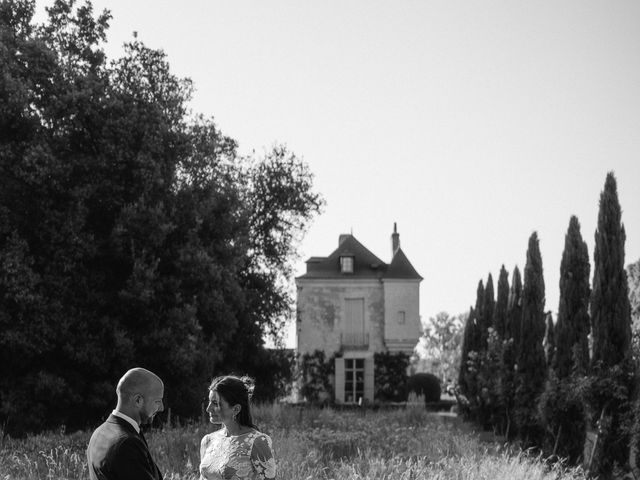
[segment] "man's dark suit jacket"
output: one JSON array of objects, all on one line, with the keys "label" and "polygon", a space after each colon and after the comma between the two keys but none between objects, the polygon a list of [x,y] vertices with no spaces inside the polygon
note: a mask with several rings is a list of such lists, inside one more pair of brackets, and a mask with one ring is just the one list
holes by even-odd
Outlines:
[{"label": "man's dark suit jacket", "polygon": [[87,453],[90,480],[162,480],[162,476],[149,451],[145,438],[136,432],[133,426],[123,419],[110,414],[108,419],[94,431],[88,444]]}]

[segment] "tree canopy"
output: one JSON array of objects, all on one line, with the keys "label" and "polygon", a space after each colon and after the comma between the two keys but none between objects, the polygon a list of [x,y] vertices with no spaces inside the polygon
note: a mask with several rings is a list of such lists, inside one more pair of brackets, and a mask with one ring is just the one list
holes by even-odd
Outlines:
[{"label": "tree canopy", "polygon": [[263,345],[264,334],[276,334],[291,311],[290,275],[297,242],[322,205],[322,198],[312,190],[312,175],[303,161],[283,146],[276,146],[261,158],[240,156],[235,140],[222,134],[212,119],[193,114],[188,107],[193,84],[172,74],[166,55],[135,39],[126,45],[123,57],[109,62],[103,50],[111,14],[105,11],[95,16],[90,1],[78,6],[74,0],[56,0],[48,10],[48,20],[42,25],[33,24],[34,0],[5,0],[0,5],[0,278],[0,421],[9,432],[37,430],[63,424],[73,428],[97,421],[113,402],[116,381],[130,366],[146,366],[165,379],[167,403],[177,415],[199,414],[207,382],[215,372],[237,370],[250,373],[264,367],[267,360]]}]

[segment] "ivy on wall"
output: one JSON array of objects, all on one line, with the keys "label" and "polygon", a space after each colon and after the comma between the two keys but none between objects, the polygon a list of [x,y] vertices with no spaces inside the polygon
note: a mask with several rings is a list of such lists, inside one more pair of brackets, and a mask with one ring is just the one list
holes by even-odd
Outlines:
[{"label": "ivy on wall", "polygon": [[374,400],[380,402],[401,402],[406,400],[407,396],[407,382],[408,378],[407,373],[410,361],[410,356],[402,352],[393,353],[387,352],[374,353]]},{"label": "ivy on wall", "polygon": [[333,398],[333,387],[331,379],[335,374],[335,354],[327,359],[324,351],[316,350],[314,352],[301,355],[299,365],[300,365],[301,387],[300,392],[305,399],[312,403],[319,403],[331,401]]}]

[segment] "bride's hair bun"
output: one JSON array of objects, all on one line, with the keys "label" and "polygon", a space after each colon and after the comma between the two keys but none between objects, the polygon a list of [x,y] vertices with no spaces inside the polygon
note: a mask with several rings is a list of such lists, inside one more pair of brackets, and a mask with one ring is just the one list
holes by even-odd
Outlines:
[{"label": "bride's hair bun", "polygon": [[248,376],[242,376],[241,379],[247,391],[248,396],[250,400],[252,399],[255,387],[255,383],[254,379]]}]

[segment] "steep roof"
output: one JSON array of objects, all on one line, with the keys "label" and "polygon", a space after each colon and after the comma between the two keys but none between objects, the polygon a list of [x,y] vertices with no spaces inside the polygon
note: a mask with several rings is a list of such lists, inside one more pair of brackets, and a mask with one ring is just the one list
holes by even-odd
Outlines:
[{"label": "steep roof", "polygon": [[413,279],[418,279],[422,280],[422,278],[412,265],[400,247],[398,248],[394,255],[391,263],[388,267],[384,278]]},{"label": "steep roof", "polygon": [[[342,234],[339,245],[328,257],[313,256],[307,260],[307,272],[297,278],[301,279],[318,278],[387,278],[410,279],[422,279],[400,249],[397,250],[391,264],[386,264],[364,246],[352,234]],[[344,256],[351,256],[355,259],[353,273],[345,274],[340,271],[340,259]]]},{"label": "steep roof", "polygon": [[365,247],[352,235],[342,235],[340,245],[327,257],[311,257],[307,262],[307,272],[297,278],[338,278],[346,276],[340,272],[340,257],[345,256],[354,256],[354,270],[352,274],[347,274],[351,277],[372,278],[377,278],[381,276],[380,268],[387,265]]}]

